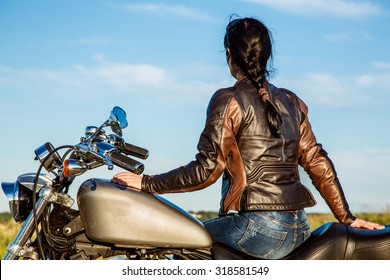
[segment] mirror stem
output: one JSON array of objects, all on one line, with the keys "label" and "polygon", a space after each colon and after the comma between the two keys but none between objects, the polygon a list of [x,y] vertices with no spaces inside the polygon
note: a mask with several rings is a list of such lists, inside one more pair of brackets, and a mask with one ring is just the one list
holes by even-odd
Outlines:
[{"label": "mirror stem", "polygon": [[103,127],[108,126],[109,122],[109,120],[108,120],[104,122],[93,134],[84,141],[85,142],[83,143],[88,142],[88,149],[90,148],[91,140],[92,139],[101,131]]}]

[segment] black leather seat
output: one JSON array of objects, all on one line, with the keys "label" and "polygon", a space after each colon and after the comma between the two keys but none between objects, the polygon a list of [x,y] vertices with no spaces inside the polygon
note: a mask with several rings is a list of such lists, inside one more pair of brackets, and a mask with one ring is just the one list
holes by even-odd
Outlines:
[{"label": "black leather seat", "polygon": [[[331,222],[321,226],[311,233],[311,236],[301,245],[283,259],[290,260],[333,260],[344,259],[353,260],[362,259],[366,260],[383,259],[390,260],[390,225],[386,226],[384,230],[371,230],[357,229],[338,223]],[[253,257],[220,243],[215,243],[212,249],[213,259],[222,260],[242,260],[259,259]]]}]

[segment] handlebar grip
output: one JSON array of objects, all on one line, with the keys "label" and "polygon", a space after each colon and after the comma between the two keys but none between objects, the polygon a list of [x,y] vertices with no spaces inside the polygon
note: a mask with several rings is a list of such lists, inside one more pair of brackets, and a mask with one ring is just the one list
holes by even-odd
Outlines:
[{"label": "handlebar grip", "polygon": [[131,155],[142,159],[147,159],[149,155],[149,151],[146,149],[133,145],[128,143],[124,143],[122,147],[122,152],[127,155]]},{"label": "handlebar grip", "polygon": [[138,175],[143,173],[144,169],[144,165],[141,163],[137,161],[118,152],[113,152],[110,157],[111,160],[113,164]]}]

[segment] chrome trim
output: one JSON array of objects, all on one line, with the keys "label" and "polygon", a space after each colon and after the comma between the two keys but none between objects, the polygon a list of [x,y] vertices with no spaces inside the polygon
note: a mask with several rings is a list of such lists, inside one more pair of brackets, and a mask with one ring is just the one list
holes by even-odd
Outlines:
[{"label": "chrome trim", "polygon": [[[17,179],[18,182],[25,187],[33,191],[34,185],[36,178],[36,173],[27,173],[20,175]],[[38,180],[37,185],[36,192],[38,192],[43,188],[46,186],[52,186],[52,179],[44,174],[40,174]]]},{"label": "chrome trim", "polygon": [[47,202],[59,204],[66,207],[72,207],[75,201],[75,200],[68,195],[55,192],[54,193],[49,190],[47,190],[42,194],[41,198],[47,201]]},{"label": "chrome trim", "polygon": [[15,182],[12,183],[8,182],[3,182],[1,183],[2,189],[3,191],[9,201],[13,201],[14,200],[14,196]]}]

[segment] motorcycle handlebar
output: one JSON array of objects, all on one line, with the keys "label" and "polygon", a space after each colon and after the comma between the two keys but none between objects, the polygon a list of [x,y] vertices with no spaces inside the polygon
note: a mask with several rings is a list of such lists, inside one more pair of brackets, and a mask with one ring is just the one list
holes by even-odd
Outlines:
[{"label": "motorcycle handlebar", "polygon": [[137,157],[143,159],[147,159],[149,155],[149,151],[146,149],[133,145],[128,143],[124,143],[122,147],[119,148],[121,148],[121,152],[127,155],[129,155]]},{"label": "motorcycle handlebar", "polygon": [[112,152],[110,156],[112,163],[126,170],[136,174],[139,175],[144,171],[144,165],[141,163],[137,161],[118,152]]}]

